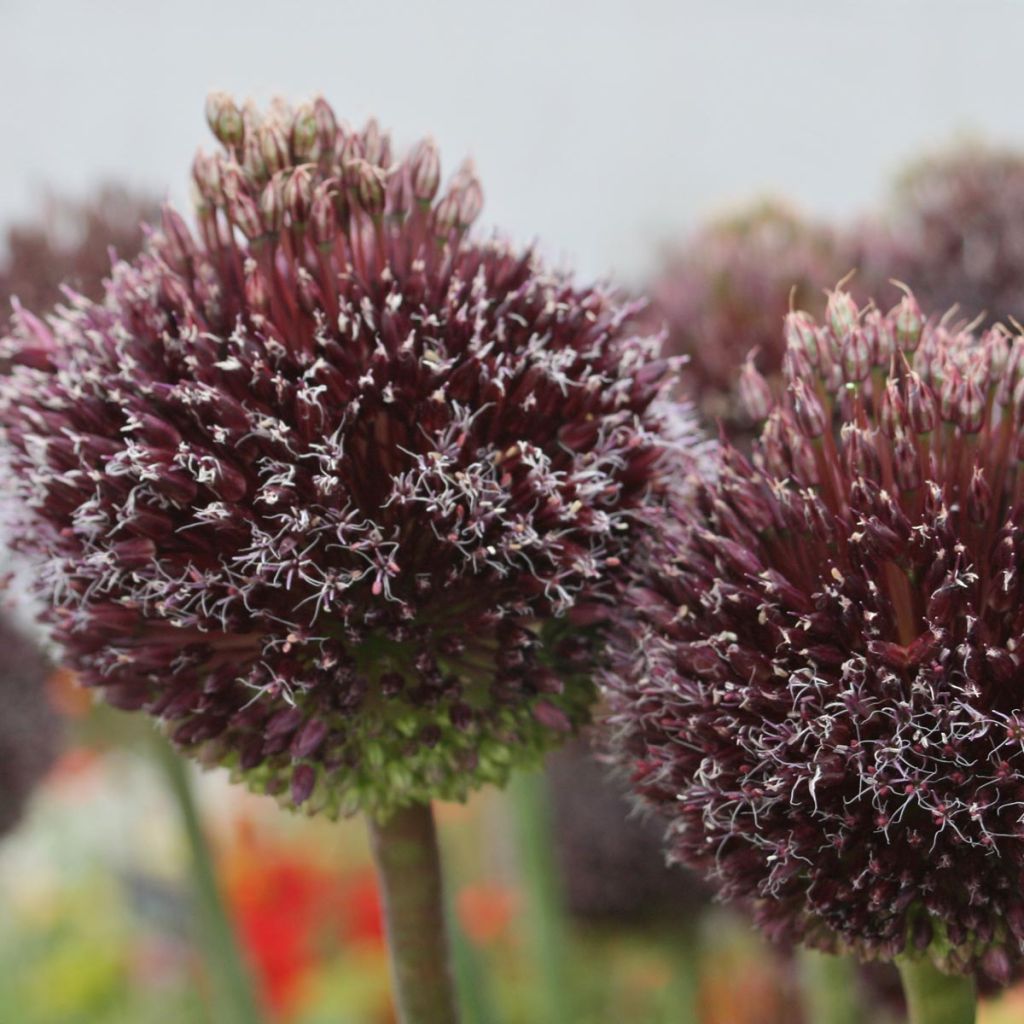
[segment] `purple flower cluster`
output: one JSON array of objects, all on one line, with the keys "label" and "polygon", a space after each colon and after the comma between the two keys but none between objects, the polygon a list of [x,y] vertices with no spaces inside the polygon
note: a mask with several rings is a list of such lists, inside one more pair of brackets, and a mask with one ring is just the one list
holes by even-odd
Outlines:
[{"label": "purple flower cluster", "polygon": [[975,145],[955,148],[922,160],[908,168],[896,185],[888,211],[882,218],[862,224],[849,234],[851,257],[864,271],[859,275],[877,298],[889,291],[889,278],[907,282],[926,309],[945,310],[956,304],[966,318],[986,314],[991,320],[1024,319],[1024,157],[1017,153]]},{"label": "purple flower cluster", "polygon": [[6,233],[6,243],[0,256],[0,319],[5,320],[15,297],[28,309],[48,309],[62,298],[62,287],[70,287],[94,300],[103,296],[103,280],[109,275],[111,249],[122,259],[134,259],[143,245],[143,232],[139,223],[155,220],[159,215],[158,203],[116,185],[107,185],[86,199],[50,198],[39,218],[10,226]]},{"label": "purple flower cluster", "polygon": [[1024,340],[996,327],[979,336],[952,322],[925,321],[910,295],[886,315],[835,292],[823,323],[797,312],[786,320],[785,397],[774,400],[765,384],[757,402],[768,415],[751,460],[727,444],[690,505],[649,545],[625,603],[608,680],[617,752],[644,801],[669,819],[672,856],[707,871],[727,898],[750,901],[768,932],[829,949],[889,959],[907,950],[928,955],[947,972],[982,972],[1003,983],[1020,967],[1024,937],[1024,712],[1021,638],[1024,633]]},{"label": "purple flower cluster", "polygon": [[20,546],[37,556],[55,635],[84,681],[119,707],[145,710],[160,719],[176,744],[207,763],[227,764],[252,786],[331,815],[363,809],[375,814],[434,797],[457,798],[482,782],[502,782],[514,765],[533,761],[589,717],[596,623],[606,615],[611,580],[630,553],[646,510],[662,502],[661,463],[679,425],[660,400],[669,376],[656,344],[630,327],[634,308],[545,267],[532,251],[468,236],[482,202],[479,182],[466,164],[443,187],[438,152],[427,140],[399,159],[375,121],[356,131],[340,123],[323,99],[293,111],[279,103],[263,114],[217,95],[206,112],[222,151],[196,159],[197,228],[169,209],[139,258],[116,266],[102,303],[76,299],[45,323],[23,312],[5,348],[18,364],[0,392],[11,476],[25,512],[16,528]]},{"label": "purple flower cluster", "polygon": [[680,375],[685,390],[709,421],[722,419],[734,428],[749,430],[751,426],[736,389],[739,370],[750,357],[762,373],[774,378],[780,372],[784,348],[781,325],[792,304],[817,311],[823,310],[825,289],[847,271],[838,237],[829,228],[805,219],[780,202],[765,201],[705,226],[668,255],[651,287],[652,311],[659,327],[663,321],[667,329],[666,351],[688,357]]}]

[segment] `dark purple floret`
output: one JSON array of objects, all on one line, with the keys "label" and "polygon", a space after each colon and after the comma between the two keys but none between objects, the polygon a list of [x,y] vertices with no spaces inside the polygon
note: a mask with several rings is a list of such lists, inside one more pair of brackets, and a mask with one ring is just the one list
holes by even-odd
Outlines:
[{"label": "dark purple floret", "polygon": [[630,325],[634,309],[543,266],[534,252],[468,236],[482,202],[479,183],[467,164],[442,189],[438,153],[428,140],[399,160],[375,121],[358,132],[338,123],[326,102],[262,114],[215,95],[207,113],[223,152],[196,158],[197,223],[194,231],[171,209],[138,260],[116,266],[103,302],[76,301],[45,324],[24,313],[8,346],[20,363],[0,396],[13,476],[26,513],[17,529],[21,546],[41,557],[40,581],[57,637],[75,668],[112,703],[158,716],[175,743],[207,762],[227,764],[250,783],[310,809],[383,813],[401,804],[463,794],[540,755],[587,719],[597,624],[606,614],[611,583],[632,550],[638,522],[663,499],[660,463],[671,438],[661,402],[669,367]]},{"label": "dark purple floret", "polygon": [[831,296],[824,325],[799,312],[788,317],[784,399],[773,402],[751,461],[726,445],[689,509],[650,546],[631,590],[608,681],[619,755],[631,770],[635,791],[669,819],[671,855],[708,872],[726,898],[752,901],[768,933],[872,958],[924,951],[948,972],[979,971],[1002,983],[1019,969],[1024,935],[1024,671],[1021,664],[1024,537],[1024,339],[997,327],[977,336],[951,322],[925,321],[909,295],[889,315],[858,307],[839,291]]}]

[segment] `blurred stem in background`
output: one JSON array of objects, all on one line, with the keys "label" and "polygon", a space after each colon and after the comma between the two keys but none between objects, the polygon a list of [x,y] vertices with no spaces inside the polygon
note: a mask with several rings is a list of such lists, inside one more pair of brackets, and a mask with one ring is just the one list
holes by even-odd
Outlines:
[{"label": "blurred stem in background", "polygon": [[526,905],[529,947],[534,961],[532,975],[538,979],[536,1020],[567,1023],[575,1020],[568,969],[567,926],[562,904],[562,894],[553,852],[549,802],[544,772],[537,770],[532,772],[521,772],[510,782],[509,791],[515,811],[521,867]]},{"label": "blurred stem in background", "polygon": [[678,927],[673,929],[673,936],[666,940],[674,955],[672,981],[666,990],[671,1004],[672,1019],[682,1024],[700,1024],[700,923],[699,916],[695,913],[680,920]]},{"label": "blurred stem in background", "polygon": [[799,950],[799,971],[806,1019],[814,1024],[861,1024],[864,1018],[858,997],[859,985],[855,962],[847,957],[835,956],[806,948]]},{"label": "blurred stem in background", "polygon": [[384,822],[368,818],[371,843],[377,868],[385,918],[395,1000],[401,1024],[455,1024],[459,1020],[449,957],[441,867],[432,808],[429,804],[419,804],[397,810]]},{"label": "blurred stem in background", "polygon": [[234,930],[223,903],[209,846],[201,822],[187,766],[182,758],[162,736],[154,733],[154,743],[158,760],[164,771],[179,809],[189,845],[193,892],[202,946],[213,990],[213,1021],[218,1024],[261,1024],[263,1017],[258,1008],[249,973],[243,961]]},{"label": "blurred stem in background", "polygon": [[499,1019],[484,965],[481,956],[467,935],[459,920],[454,899],[449,890],[449,897],[446,902],[451,939],[456,983],[463,1024],[498,1024]]},{"label": "blurred stem in background", "polygon": [[976,1017],[977,998],[975,985],[973,977],[948,975],[941,972],[926,958],[901,958],[898,963],[908,1006],[910,1024],[974,1024]]}]

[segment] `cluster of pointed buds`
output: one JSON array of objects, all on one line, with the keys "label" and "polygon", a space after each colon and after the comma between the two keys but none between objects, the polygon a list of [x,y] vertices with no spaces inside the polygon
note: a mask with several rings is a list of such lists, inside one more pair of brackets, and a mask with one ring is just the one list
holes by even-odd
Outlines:
[{"label": "cluster of pointed buds", "polygon": [[735,429],[751,430],[736,390],[737,373],[747,357],[754,359],[760,371],[774,378],[780,371],[784,348],[781,325],[790,307],[823,309],[825,289],[845,272],[836,236],[824,226],[806,220],[784,205],[769,200],[702,228],[684,246],[669,254],[651,288],[654,315],[667,327],[666,351],[688,357],[681,374],[684,387],[709,421],[722,419]]},{"label": "cluster of pointed buds", "polygon": [[800,312],[786,319],[785,395],[776,399],[765,381],[747,380],[765,423],[751,459],[725,444],[690,508],[649,547],[628,598],[609,676],[618,755],[629,766],[635,792],[669,818],[671,855],[707,871],[727,897],[751,901],[768,931],[831,949],[850,949],[867,958],[928,954],[946,972],[979,972],[1003,983],[1020,967],[1024,945],[1024,669],[1020,644],[1024,626],[1024,340],[997,326],[979,335],[949,320],[926,320],[909,293],[889,314],[858,306],[839,290],[831,296],[823,324]]},{"label": "cluster of pointed buds", "polygon": [[85,200],[50,198],[37,220],[14,225],[7,230],[5,247],[0,257],[0,320],[6,320],[14,298],[28,309],[47,309],[62,299],[66,287],[94,299],[103,295],[103,280],[109,275],[112,249],[120,258],[131,259],[140,251],[144,239],[140,222],[155,220],[159,214],[159,204],[119,186],[107,185]]},{"label": "cluster of pointed buds", "polygon": [[882,218],[859,226],[850,236],[856,261],[863,269],[862,281],[876,296],[887,293],[886,280],[894,277],[909,284],[924,307],[943,311],[958,303],[961,314],[969,318],[984,314],[992,321],[1024,320],[1024,157],[1019,153],[971,145],[930,157],[908,168],[898,182],[891,201],[891,211]]},{"label": "cluster of pointed buds", "polygon": [[119,707],[149,711],[179,746],[207,763],[228,765],[252,786],[312,811],[376,813],[434,797],[457,798],[483,782],[503,782],[513,765],[533,761],[589,716],[597,624],[605,617],[611,581],[629,555],[647,507],[661,501],[660,467],[679,420],[661,402],[671,369],[630,325],[634,308],[545,268],[532,252],[466,235],[481,206],[480,185],[466,165],[443,188],[437,149],[427,140],[399,159],[375,121],[358,131],[339,123],[323,99],[293,111],[279,103],[263,115],[218,94],[208,104],[208,120],[222,150],[196,160],[197,230],[169,208],[139,259],[116,266],[102,304],[75,300],[46,323],[23,311],[6,346],[18,363],[0,395],[12,479],[24,510],[15,528],[21,546],[41,558],[40,583],[57,639],[83,680]]}]

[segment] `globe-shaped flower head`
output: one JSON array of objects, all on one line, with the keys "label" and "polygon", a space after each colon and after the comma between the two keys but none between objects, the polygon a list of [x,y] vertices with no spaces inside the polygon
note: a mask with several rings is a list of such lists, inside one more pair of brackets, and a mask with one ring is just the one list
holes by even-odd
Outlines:
[{"label": "globe-shaped flower head", "polygon": [[293,112],[279,103],[263,115],[215,95],[207,116],[224,151],[196,158],[196,232],[171,210],[139,259],[116,266],[103,303],[78,301],[44,324],[25,313],[9,346],[21,363],[3,389],[1,406],[14,478],[25,509],[17,528],[21,544],[45,559],[39,575],[57,638],[85,681],[118,707],[144,709],[161,719],[174,741],[206,762],[227,764],[254,786],[320,811],[376,813],[437,797],[457,797],[535,757],[588,716],[594,626],[611,577],[631,550],[636,521],[660,498],[664,419],[658,401],[667,367],[652,357],[657,343],[629,331],[631,308],[543,267],[533,252],[467,237],[481,206],[480,185],[466,166],[441,191],[438,151],[426,140],[399,161],[374,121],[358,132],[340,125],[322,99]]},{"label": "globe-shaped flower head", "polygon": [[1022,666],[1024,560],[1024,340],[995,327],[979,337],[947,322],[925,321],[910,295],[886,316],[836,292],[821,326],[801,312],[788,317],[784,399],[748,383],[767,419],[751,461],[727,445],[698,492],[688,521],[675,523],[648,551],[630,596],[610,678],[619,753],[643,799],[671,819],[671,854],[708,871],[726,897],[749,900],[768,930],[829,949],[851,949],[865,957],[928,956],[947,973],[982,971],[1003,982],[1020,963],[1024,924],[1024,670]]},{"label": "globe-shaped flower head", "polygon": [[779,201],[763,201],[706,225],[682,246],[670,251],[651,287],[654,313],[665,321],[668,331],[665,350],[688,357],[680,375],[685,389],[708,418],[724,420],[749,432],[751,425],[736,391],[739,371],[749,357],[771,379],[779,373],[785,348],[780,327],[793,302],[800,308],[824,308],[824,290],[847,270],[836,237],[827,227],[808,220]]},{"label": "globe-shaped flower head", "polygon": [[945,309],[956,303],[966,318],[986,314],[990,321],[1024,318],[1024,154],[973,144],[934,154],[910,166],[899,179],[890,202],[891,210],[884,218],[861,225],[850,237],[851,250],[858,252],[856,262],[863,267],[863,280],[876,296],[890,294],[885,281],[893,276],[909,284],[925,308]]}]

